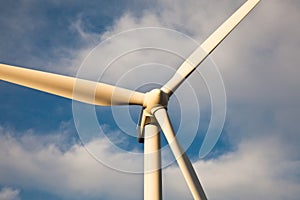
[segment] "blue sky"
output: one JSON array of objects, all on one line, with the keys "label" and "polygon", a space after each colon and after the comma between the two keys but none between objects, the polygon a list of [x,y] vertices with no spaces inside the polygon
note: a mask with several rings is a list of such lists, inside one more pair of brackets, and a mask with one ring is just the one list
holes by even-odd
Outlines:
[{"label": "blue sky", "polygon": [[[299,72],[300,27],[298,27],[300,3],[294,0],[264,0],[213,53],[210,57],[218,67],[225,85],[227,100],[227,113],[224,128],[218,144],[205,159],[199,159],[198,152],[208,126],[211,112],[208,92],[203,79],[199,74],[213,65],[208,60],[189,80],[198,101],[201,118],[197,121],[185,120],[199,126],[195,139],[188,149],[188,154],[191,158],[209,199],[278,199],[297,200],[300,195],[299,115],[300,111]],[[132,123],[127,126],[119,125],[110,108],[96,107],[96,112],[103,131],[114,144],[128,152],[116,151],[102,138],[91,140],[83,146],[77,133],[72,108],[72,101],[1,81],[0,88],[0,200],[26,199],[141,199],[143,194],[143,175],[139,174],[119,172],[128,169],[142,169],[143,164],[140,156],[134,156],[134,152],[141,153],[142,147],[132,135],[135,127]],[[107,38],[116,34],[133,28],[154,27],[173,29],[191,37],[200,43],[239,7],[245,1],[203,1],[171,1],[167,0],[155,1],[42,1],[20,1],[2,2],[0,8],[0,62],[30,68],[62,74],[76,76],[83,61],[91,50]],[[128,80],[121,77],[136,65],[147,61],[158,62],[176,69],[180,63],[178,57],[154,51],[147,51],[142,54],[136,53],[122,59],[106,70],[101,80],[113,84],[117,83],[133,89],[140,86],[142,80],[158,83],[155,76],[166,81],[169,74],[165,71],[151,71],[149,65],[144,68],[148,73],[142,76],[137,71],[133,71]],[[163,195],[165,199],[193,199],[176,164],[174,164],[163,169]],[[176,128],[184,113],[178,111],[178,107],[184,105],[187,113],[197,110],[188,98],[179,98],[189,94],[187,82],[178,92],[169,109]],[[133,35],[131,39],[115,41],[106,47],[105,54],[92,61],[101,70],[106,69],[99,62],[107,57],[114,56],[113,52],[130,47],[130,43],[141,44],[144,38]],[[183,55],[187,56],[195,46],[186,44],[182,38],[175,40],[162,33],[159,37],[159,43],[181,49]],[[134,121],[138,118],[139,108],[135,107],[130,110]],[[96,161],[90,153],[99,155],[109,167]],[[171,157],[167,151],[163,158],[170,161]],[[87,149],[98,151],[88,153]],[[157,65],[155,69],[163,68]]]}]

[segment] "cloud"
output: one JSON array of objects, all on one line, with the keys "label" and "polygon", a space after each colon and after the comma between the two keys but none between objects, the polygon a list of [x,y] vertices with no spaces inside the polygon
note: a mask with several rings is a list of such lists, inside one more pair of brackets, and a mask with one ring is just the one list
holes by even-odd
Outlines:
[{"label": "cloud", "polygon": [[[64,199],[115,199],[119,198],[126,199],[141,199],[143,192],[143,179],[142,174],[121,173],[96,161],[86,150],[83,146],[75,144],[65,151],[61,151],[58,144],[52,142],[50,138],[48,145],[39,146],[40,137],[35,138],[31,135],[24,135],[22,139],[14,137],[6,130],[2,128],[0,143],[0,185],[6,185],[17,186],[26,189],[41,191],[54,194]],[[214,159],[195,161],[194,165],[209,199],[242,199],[283,199],[296,200],[299,195],[300,182],[298,178],[299,174],[297,170],[300,166],[300,162],[290,157],[291,152],[284,149],[282,141],[277,138],[259,138],[241,142],[236,150]],[[178,168],[173,165],[163,170],[163,192],[165,199],[193,199]],[[116,161],[120,167],[138,165],[142,166],[142,160],[136,160],[128,154],[122,154],[110,151],[110,146],[102,140],[96,140],[85,146],[97,145],[104,158]],[[26,137],[30,137],[31,147],[26,141]]]},{"label": "cloud", "polygon": [[0,191],[0,200],[17,200],[19,199],[19,195],[20,191],[16,189],[14,189],[7,187],[3,187]]},{"label": "cloud", "polygon": [[[49,142],[40,146],[41,136],[25,135],[21,138],[11,136],[8,130],[2,130],[0,142],[3,150],[0,154],[2,160],[0,166],[0,184],[18,185],[28,189],[53,193],[68,199],[70,198],[74,199],[91,198],[89,199],[99,198],[114,199],[118,198],[131,199],[139,199],[137,194],[126,192],[131,190],[133,184],[138,191],[142,191],[142,185],[138,183],[142,177],[137,175],[131,175],[111,169],[98,162],[87,152],[85,148],[79,145],[75,144],[67,150],[63,151],[59,144],[51,142],[51,137],[47,137]],[[103,158],[113,160],[120,165],[142,165],[142,162],[136,162],[125,156],[115,154],[109,151],[109,144],[98,141],[94,141],[89,145],[99,145],[98,150],[103,153]]]},{"label": "cloud", "polygon": [[[282,142],[275,138],[259,138],[261,139],[246,140],[241,142],[235,151],[228,153],[218,158],[205,161],[198,161],[194,164],[201,179],[206,192],[209,199],[243,199],[247,200],[256,199],[274,199],[278,200],[283,199],[297,199],[299,196],[300,181],[294,176],[299,176],[298,170],[300,163],[297,161],[290,158],[289,153],[291,152],[283,151]],[[183,183],[182,186],[179,184],[183,182],[182,178],[179,180],[173,180],[179,177],[175,175],[179,169],[171,168],[165,172],[167,181],[166,180],[166,185],[170,184],[178,190],[176,191],[180,191],[180,188],[186,188]],[[187,194],[187,189],[181,192],[182,197]]]},{"label": "cloud", "polygon": [[[284,2],[275,0],[273,1],[264,1],[260,3],[254,13],[247,18],[248,23],[241,24],[237,30],[232,33],[231,37],[222,44],[216,51],[215,58],[217,62],[222,63],[221,70],[227,86],[228,86],[228,95],[232,102],[240,102],[259,105],[271,105],[275,107],[285,104],[292,105],[299,101],[299,93],[295,92],[299,82],[294,72],[299,71],[295,63],[299,63],[299,57],[297,57],[297,52],[300,46],[298,35],[300,30],[298,26],[294,26],[295,19],[299,19],[300,15],[296,10],[300,5],[286,1]],[[284,10],[288,10],[292,13],[287,16]]]}]

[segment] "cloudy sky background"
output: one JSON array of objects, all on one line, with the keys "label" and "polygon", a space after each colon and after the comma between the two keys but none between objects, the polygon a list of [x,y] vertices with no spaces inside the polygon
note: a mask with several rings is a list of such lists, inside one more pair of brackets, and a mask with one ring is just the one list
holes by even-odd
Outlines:
[{"label": "cloudy sky background", "polygon": [[[201,101],[201,117],[199,130],[195,140],[188,150],[209,199],[278,199],[297,200],[300,194],[299,120],[300,116],[299,71],[300,28],[297,24],[300,19],[300,2],[295,0],[262,0],[258,6],[212,54],[211,58],[218,66],[224,81],[227,97],[227,116],[221,138],[214,150],[203,160],[198,159],[198,151],[209,122],[210,110],[208,94],[203,80],[199,78],[200,68],[196,74],[190,77],[190,82]],[[244,1],[217,0],[205,1],[172,1],[168,0],[156,1],[90,1],[85,3],[77,1],[43,1],[31,0],[25,1],[2,2],[0,8],[0,62],[35,69],[75,76],[83,60],[98,43],[115,34],[129,29],[153,26],[174,29],[186,34],[200,43],[240,6]],[[139,174],[122,173],[97,162],[80,143],[73,120],[72,101],[0,81],[0,199],[120,199],[143,199],[143,176]],[[114,84],[123,73],[144,61],[159,62],[176,69],[180,61],[177,56],[149,51],[142,55],[138,53],[131,55],[115,64],[104,74],[103,81]],[[163,169],[163,196],[167,199],[193,199],[176,164]],[[142,146],[136,142],[135,138],[126,137],[114,121],[109,108],[97,108],[100,124],[105,127],[106,134],[114,141],[118,137],[122,139],[117,145],[128,150],[141,152]],[[110,161],[121,168],[142,168],[141,160],[122,153],[112,151],[110,146],[100,138],[87,144],[87,148],[97,146],[102,158]],[[175,43],[162,34],[159,39],[165,44],[183,48],[182,52],[190,53],[194,46],[183,46],[181,39]],[[175,110],[171,117],[176,122],[180,121],[176,109],[182,102],[173,100],[170,110]],[[134,81],[130,80],[117,83],[134,88]],[[110,46],[112,50],[128,45],[124,42]],[[138,108],[132,108],[133,117],[138,115]],[[159,73],[159,78],[167,78],[170,74]],[[146,74],[150,81],[156,81],[152,74]],[[135,37],[134,43],[139,44],[143,38]],[[203,71],[212,64],[204,63]],[[185,90],[181,89],[177,95],[185,94]],[[126,127],[130,130],[135,127]]]}]

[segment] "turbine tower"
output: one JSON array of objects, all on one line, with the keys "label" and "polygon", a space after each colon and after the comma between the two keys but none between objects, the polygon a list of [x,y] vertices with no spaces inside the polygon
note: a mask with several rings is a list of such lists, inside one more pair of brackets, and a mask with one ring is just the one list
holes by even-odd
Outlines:
[{"label": "turbine tower", "polygon": [[160,135],[159,130],[161,129],[167,140],[194,199],[201,200],[206,200],[207,198],[202,187],[195,171],[188,157],[176,137],[168,115],[167,108],[169,99],[174,92],[184,81],[225,38],[259,2],[261,0],[248,0],[227,20],[198,47],[182,64],[173,76],[164,86],[159,89],[154,89],[146,93],[143,93],[102,83],[86,80],[50,73],[13,66],[4,64],[0,64],[0,80],[6,81],[52,94],[79,101],[86,103],[102,106],[127,105],[138,105],[143,107],[138,127],[138,134],[139,142],[144,143],[144,200],[162,200],[161,166],[160,143]]}]

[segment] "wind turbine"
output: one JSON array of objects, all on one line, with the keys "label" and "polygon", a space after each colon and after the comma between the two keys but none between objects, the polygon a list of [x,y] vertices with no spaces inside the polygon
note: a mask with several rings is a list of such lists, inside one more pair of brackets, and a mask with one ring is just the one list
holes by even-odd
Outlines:
[{"label": "wind turbine", "polygon": [[173,76],[164,86],[159,89],[154,89],[146,93],[143,93],[103,83],[95,82],[51,73],[28,69],[18,67],[4,64],[0,64],[0,80],[10,82],[52,94],[94,105],[104,106],[125,105],[138,105],[143,107],[138,127],[139,142],[144,143],[144,200],[162,200],[161,164],[160,143],[160,128],[167,140],[190,190],[194,199],[201,200],[206,200],[207,198],[194,169],[184,150],[176,138],[173,128],[168,115],[167,108],[169,99],[173,93],[184,81],[226,37],[259,2],[261,0],[248,0],[227,20],[196,49],[182,64]]}]

